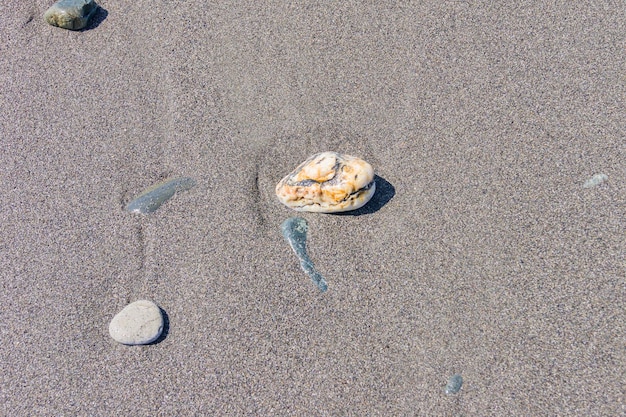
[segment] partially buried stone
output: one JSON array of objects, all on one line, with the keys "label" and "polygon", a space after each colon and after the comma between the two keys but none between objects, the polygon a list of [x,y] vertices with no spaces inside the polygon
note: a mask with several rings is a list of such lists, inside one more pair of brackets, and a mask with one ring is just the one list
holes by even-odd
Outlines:
[{"label": "partially buried stone", "polygon": [[374,195],[375,189],[374,172],[370,164],[359,158],[332,152],[323,152],[310,157],[279,182],[275,191],[280,201],[288,207],[298,211],[330,213],[354,210],[364,206]]},{"label": "partially buried stone", "polygon": [[594,175],[583,184],[583,188],[591,188],[599,185],[607,181],[609,177],[605,174],[601,173],[600,174],[596,174]]},{"label": "partially buried stone", "polygon": [[460,374],[456,374],[451,377],[450,378],[444,390],[445,394],[455,394],[459,392],[461,388],[463,383],[463,379],[461,375]]},{"label": "partially buried stone", "polygon": [[324,278],[315,268],[313,263],[309,257],[306,250],[306,243],[308,227],[308,224],[305,219],[298,217],[293,217],[284,221],[281,225],[282,234],[288,242],[297,256],[303,270],[311,279],[321,292],[325,292],[327,289],[327,284]]},{"label": "partially buried stone", "polygon": [[72,30],[80,30],[87,26],[88,22],[97,10],[98,6],[93,0],[60,0],[49,8],[44,14],[44,18],[50,25]]},{"label": "partially buried stone", "polygon": [[159,307],[153,302],[146,300],[140,300],[130,304],[120,311],[111,321],[109,327],[110,336],[119,343],[127,345],[141,345],[148,344],[158,339],[163,330],[164,324],[164,320]]}]

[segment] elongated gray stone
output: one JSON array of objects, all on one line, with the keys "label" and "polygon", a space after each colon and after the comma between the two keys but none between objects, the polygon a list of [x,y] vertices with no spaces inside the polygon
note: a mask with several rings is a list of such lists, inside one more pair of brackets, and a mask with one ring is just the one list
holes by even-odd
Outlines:
[{"label": "elongated gray stone", "polygon": [[87,26],[88,22],[97,10],[98,6],[93,0],[60,0],[49,8],[44,15],[45,21],[51,25],[71,30],[80,30]]},{"label": "elongated gray stone", "polygon": [[111,321],[109,327],[109,332],[111,337],[118,342],[127,345],[139,345],[148,344],[158,339],[163,330],[164,324],[164,320],[159,307],[153,302],[146,300],[140,300],[130,304],[120,311]]},{"label": "elongated gray stone", "polygon": [[306,241],[308,228],[308,224],[304,218],[296,217],[291,217],[283,222],[281,225],[282,234],[288,242],[300,261],[300,265],[304,271],[312,280],[322,292],[327,291],[327,284],[324,278],[315,268],[306,251]]},{"label": "elongated gray stone", "polygon": [[461,388],[463,383],[463,379],[461,375],[460,374],[456,374],[451,377],[450,378],[444,390],[445,394],[455,394],[459,392]]},{"label": "elongated gray stone", "polygon": [[126,210],[134,213],[147,214],[151,213],[157,210],[164,202],[168,200],[178,192],[189,190],[197,184],[194,179],[186,177],[180,177],[166,180],[156,184],[146,189],[134,199],[126,206]]}]

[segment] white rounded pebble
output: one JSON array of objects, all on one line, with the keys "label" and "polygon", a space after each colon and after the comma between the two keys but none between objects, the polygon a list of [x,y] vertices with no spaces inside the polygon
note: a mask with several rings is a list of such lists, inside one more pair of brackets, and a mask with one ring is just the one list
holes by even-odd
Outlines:
[{"label": "white rounded pebble", "polygon": [[160,308],[153,302],[146,300],[140,300],[130,304],[120,311],[111,321],[109,327],[109,332],[111,337],[118,342],[127,345],[139,345],[148,344],[158,339],[163,330],[164,324],[164,320]]}]

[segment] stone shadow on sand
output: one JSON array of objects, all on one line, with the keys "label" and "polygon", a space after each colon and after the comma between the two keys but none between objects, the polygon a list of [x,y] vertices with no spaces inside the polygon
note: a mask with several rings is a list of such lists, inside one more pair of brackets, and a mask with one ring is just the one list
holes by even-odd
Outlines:
[{"label": "stone shadow on sand", "polygon": [[163,329],[161,334],[157,339],[147,345],[155,345],[160,343],[167,338],[169,331],[170,324],[169,317],[165,310],[163,308],[159,307],[160,310],[163,317]]},{"label": "stone shadow on sand", "polygon": [[395,187],[385,179],[377,175],[375,175],[376,190],[372,198],[365,206],[353,211],[334,213],[335,215],[346,216],[356,216],[374,213],[378,211],[392,199],[395,195]]},{"label": "stone shadow on sand", "polygon": [[106,19],[108,15],[108,11],[99,4],[98,3],[98,7],[94,14],[89,21],[87,25],[79,31],[86,31],[91,30],[96,28]]}]

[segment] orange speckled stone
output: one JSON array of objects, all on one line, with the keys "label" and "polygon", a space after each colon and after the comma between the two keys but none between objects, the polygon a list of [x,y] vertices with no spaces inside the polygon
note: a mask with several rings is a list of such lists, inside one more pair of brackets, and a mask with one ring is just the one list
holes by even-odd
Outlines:
[{"label": "orange speckled stone", "polygon": [[370,164],[359,158],[332,152],[323,152],[310,157],[293,171],[279,182],[276,188],[276,193],[280,201],[288,207],[298,211],[329,213],[343,212],[358,209],[367,203],[373,197],[375,190],[374,171]]}]

